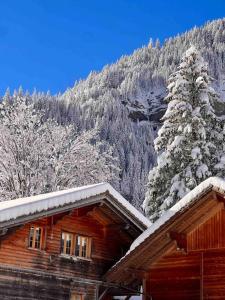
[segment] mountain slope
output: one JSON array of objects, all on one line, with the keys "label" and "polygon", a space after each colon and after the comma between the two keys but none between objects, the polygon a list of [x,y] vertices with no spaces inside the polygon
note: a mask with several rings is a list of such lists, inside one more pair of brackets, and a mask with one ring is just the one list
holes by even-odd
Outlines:
[{"label": "mountain slope", "polygon": [[214,85],[216,89],[220,94],[222,99],[215,107],[218,114],[225,114],[225,107],[224,103],[225,95],[225,18],[208,23],[200,28],[195,28],[174,38],[170,38],[160,47],[158,41],[155,46],[152,43],[135,51],[132,55],[123,57],[114,64],[104,67],[101,72],[91,72],[87,79],[76,83],[74,87],[66,91],[61,97],[57,105],[48,104],[48,112],[56,117],[61,123],[75,122],[81,130],[99,125],[99,136],[115,146],[114,155],[119,157],[121,168],[121,176],[117,187],[136,207],[140,207],[140,203],[143,201],[147,176],[155,161],[155,154],[153,146],[153,141],[160,123],[160,118],[164,113],[166,105],[163,101],[166,91],[166,81],[168,77],[178,64],[183,53],[193,44],[200,50],[204,58],[208,62],[211,76],[215,78]]}]

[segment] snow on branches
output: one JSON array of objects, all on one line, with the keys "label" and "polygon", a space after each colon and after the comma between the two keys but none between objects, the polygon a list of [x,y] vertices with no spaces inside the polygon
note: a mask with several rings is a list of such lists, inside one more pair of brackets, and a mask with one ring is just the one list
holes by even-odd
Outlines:
[{"label": "snow on branches", "polygon": [[218,151],[220,143],[221,132],[219,120],[214,113],[213,106],[218,97],[214,89],[210,87],[210,78],[208,74],[207,66],[199,52],[193,46],[187,50],[177,70],[170,76],[168,84],[168,94],[165,99],[168,103],[168,107],[166,112],[162,119],[164,124],[159,131],[158,136],[155,140],[155,146],[158,156],[157,165],[149,174],[148,189],[146,194],[146,198],[143,205],[148,216],[153,219],[161,215],[162,213],[173,205],[203,180],[215,174],[215,170],[214,166],[218,159]]},{"label": "snow on branches", "polygon": [[51,119],[43,120],[44,114],[35,108],[34,102],[30,101],[30,97],[20,91],[12,97],[5,96],[4,100],[0,106],[0,200],[7,200],[20,197],[24,197],[56,190],[104,181],[113,182],[117,180],[119,170],[117,160],[112,157],[112,149],[105,143],[99,141],[96,137],[97,129],[80,133],[72,125],[66,126],[61,126]]}]

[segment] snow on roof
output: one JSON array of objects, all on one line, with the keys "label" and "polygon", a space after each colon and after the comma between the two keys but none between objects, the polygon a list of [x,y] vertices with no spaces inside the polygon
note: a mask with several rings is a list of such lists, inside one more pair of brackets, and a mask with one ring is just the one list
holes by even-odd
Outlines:
[{"label": "snow on roof", "polygon": [[28,215],[44,211],[66,205],[67,204],[72,204],[78,201],[82,200],[108,192],[115,200],[115,204],[120,204],[126,210],[148,228],[151,224],[151,222],[135,208],[120,194],[108,183],[103,183],[98,184],[90,185],[54,192],[29,197],[6,201],[0,202],[0,222],[3,222],[18,218],[19,217]]},{"label": "snow on roof", "polygon": [[224,193],[225,193],[225,180],[221,178],[217,177],[210,177],[204,181],[196,187],[186,195],[178,202],[167,211],[148,228],[132,243],[130,248],[128,251],[114,266],[118,265],[121,261],[133,251],[148,238],[157,230],[168,221],[177,213],[185,208],[191,203],[195,200],[199,198],[203,193],[212,188],[219,190]]}]

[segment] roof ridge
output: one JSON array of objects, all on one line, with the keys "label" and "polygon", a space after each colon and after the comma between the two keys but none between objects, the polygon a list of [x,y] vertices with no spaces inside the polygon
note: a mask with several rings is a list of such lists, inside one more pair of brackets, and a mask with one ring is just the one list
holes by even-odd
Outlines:
[{"label": "roof ridge", "polygon": [[146,227],[150,226],[151,222],[140,212],[133,206],[118,192],[107,182],[102,182],[97,184],[92,185],[88,185],[76,188],[43,194],[33,196],[29,197],[0,202],[0,222],[4,222],[15,219],[19,217],[26,216],[44,211],[71,204],[93,197],[103,194],[108,192],[115,200],[115,202],[112,201],[113,204],[122,206],[124,211],[123,213],[128,212],[133,218],[137,220]]},{"label": "roof ridge", "polygon": [[206,192],[207,190],[215,188],[219,191],[222,191],[225,195],[225,179],[224,179],[220,177],[210,177],[208,178],[202,182],[191,191],[187,194],[173,206],[168,210],[151,225],[138,237],[134,240],[126,254],[113,266],[112,267],[109,271],[115,269],[113,268],[120,264],[119,263],[123,261],[123,259],[129,255],[138,247],[145,242],[146,239],[148,238],[157,230],[167,222],[179,212],[186,207],[195,200],[199,198],[202,194]]}]

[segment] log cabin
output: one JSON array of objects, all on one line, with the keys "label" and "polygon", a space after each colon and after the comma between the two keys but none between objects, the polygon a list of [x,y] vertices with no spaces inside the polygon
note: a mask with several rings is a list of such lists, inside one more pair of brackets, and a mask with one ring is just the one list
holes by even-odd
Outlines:
[{"label": "log cabin", "polygon": [[0,300],[80,300],[111,299],[114,294],[129,294],[125,287],[121,289],[120,284],[112,284],[103,280],[103,276],[128,250],[133,241],[152,224],[138,211],[107,183],[93,185],[62,191],[39,195],[27,198],[13,200],[0,203]]},{"label": "log cabin", "polygon": [[115,284],[120,284],[138,291],[138,287],[142,286],[141,294],[143,300],[225,300],[225,211],[224,207],[225,197],[225,181],[219,178],[212,177],[203,182],[165,213],[133,242],[130,248],[123,258],[107,271],[103,278],[108,282]]}]

